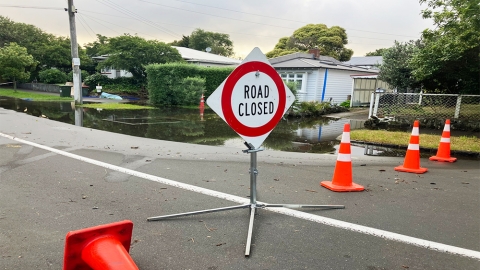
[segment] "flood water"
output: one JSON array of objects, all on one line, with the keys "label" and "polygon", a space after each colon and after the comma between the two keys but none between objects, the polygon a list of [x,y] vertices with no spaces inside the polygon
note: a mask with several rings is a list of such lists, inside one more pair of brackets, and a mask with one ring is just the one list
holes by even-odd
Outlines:
[{"label": "flood water", "polygon": [[[198,109],[170,108],[147,110],[107,110],[75,107],[73,102],[49,102],[33,101],[4,97],[0,97],[0,107],[24,113],[38,117],[44,116],[51,120],[101,130],[140,137],[195,144],[232,147],[245,150],[244,142],[213,110],[205,109],[203,116]],[[342,119],[335,119],[334,118],[312,118],[282,119],[261,146],[266,149],[280,151],[336,154],[339,142],[336,138],[342,134],[344,123],[350,123],[352,129],[363,128],[364,120]],[[352,156],[368,155],[403,156],[406,150],[396,150],[377,147],[366,150],[364,145],[356,146],[352,144]]]}]

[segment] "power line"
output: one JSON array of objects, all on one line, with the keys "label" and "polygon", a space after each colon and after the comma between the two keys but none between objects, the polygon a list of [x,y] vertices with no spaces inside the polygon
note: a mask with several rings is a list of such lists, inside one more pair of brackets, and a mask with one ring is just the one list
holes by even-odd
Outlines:
[{"label": "power line", "polygon": [[[259,35],[243,33],[233,32],[225,32],[221,31],[224,33],[237,34],[244,35],[248,35],[260,37],[279,38],[281,38],[281,36],[271,36]],[[92,11],[83,10],[83,12],[86,12],[91,13],[104,15],[116,17],[128,19],[132,19],[132,18],[121,16],[114,15],[103,13]],[[160,23],[166,25],[170,25],[183,27],[195,29],[199,27],[197,26],[192,26],[176,24],[171,23],[159,22],[158,21],[155,23]],[[205,29],[205,30],[212,31],[214,30]]]},{"label": "power line", "polygon": [[128,28],[126,28],[123,26],[116,24],[113,23],[108,21],[102,20],[92,16],[87,15],[83,13],[82,14],[82,15],[90,18],[90,19],[95,21],[105,27],[115,32],[120,35],[121,35],[121,33],[99,22],[100,21],[102,21],[113,25],[118,26],[125,29],[133,31],[133,32],[148,36],[155,38],[158,38],[156,37],[148,34],[137,32],[136,30]]},{"label": "power line", "polygon": [[[96,34],[91,28],[88,24],[82,17],[79,13],[78,15],[79,21],[81,23],[83,27],[90,36],[94,39],[96,38],[94,37]],[[88,26],[88,27],[94,35],[93,37],[85,26],[86,25]],[[85,23],[85,25],[83,24]]]},{"label": "power line", "polygon": [[[281,36],[270,36],[251,34],[235,32],[228,32],[222,31],[222,33],[245,35],[247,35],[261,37],[272,38],[276,38],[278,39],[283,37]],[[185,27],[195,29],[199,27],[193,26],[184,25],[169,23],[161,22],[157,22],[165,25],[169,25]],[[362,38],[366,39],[385,40],[392,41],[392,39],[386,39],[369,37],[355,36],[350,36],[349,34],[348,38]],[[131,19],[131,18],[103,13],[92,11],[88,11],[89,13],[93,13],[98,14],[123,18]],[[204,29],[207,30],[209,29]]]},{"label": "power line", "polygon": [[226,19],[239,21],[257,24],[262,25],[270,26],[280,28],[291,29],[295,29],[297,28],[286,27],[274,25],[267,24],[238,19],[231,18],[217,15],[206,13],[195,11],[185,9],[169,6],[151,2],[143,0],[139,0],[139,1],[149,3],[155,5],[181,10],[189,12],[201,14],[215,17],[224,18]]},{"label": "power line", "polygon": [[0,5],[0,7],[4,7],[17,8],[22,8],[35,9],[52,10],[64,10],[64,8],[47,7],[31,6],[26,6],[10,5]]},{"label": "power line", "polygon": [[164,28],[160,26],[159,26],[155,23],[143,18],[143,17],[120,6],[108,0],[103,0],[106,2],[103,2],[99,0],[100,3],[110,7],[124,14],[144,23],[172,36],[174,37],[181,36]]},{"label": "power line", "polygon": [[[186,1],[178,0],[172,0],[175,1],[180,2],[212,8],[229,11],[244,14],[252,15],[267,18],[271,18],[284,21],[295,22],[305,24],[309,24],[309,22],[294,20],[287,19],[276,17],[257,14],[245,12],[229,9],[212,6],[208,5],[195,3]],[[171,8],[182,10],[190,12],[198,13],[206,15],[213,16],[230,19],[235,20],[240,20],[211,14],[198,12],[179,8],[163,5],[143,0],[138,0],[141,2],[145,2],[147,3],[154,4]],[[409,37],[413,37],[415,36],[402,35],[385,33],[372,31],[363,30],[350,28],[344,28],[350,30],[363,32],[380,34],[387,35],[398,36]],[[297,29],[295,28],[291,28],[272,25],[264,24],[263,25],[292,29]],[[263,24],[261,23],[253,22],[249,21],[241,20],[239,21],[251,22],[249,23]]]}]

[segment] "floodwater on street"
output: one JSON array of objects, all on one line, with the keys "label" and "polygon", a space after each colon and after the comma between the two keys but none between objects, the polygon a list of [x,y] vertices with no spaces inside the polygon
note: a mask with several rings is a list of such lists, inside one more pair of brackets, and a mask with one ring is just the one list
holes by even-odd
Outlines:
[{"label": "floodwater on street", "polygon": [[[205,145],[222,146],[245,149],[244,142],[222,119],[211,110],[206,109],[202,115],[198,109],[172,108],[136,110],[109,110],[75,107],[73,102],[48,102],[25,100],[6,97],[0,97],[0,107],[38,117],[45,117],[52,120],[79,126],[134,136],[162,140]],[[323,118],[290,118],[281,120],[262,145],[265,149],[281,151],[332,154],[337,154],[339,142],[337,138],[342,134],[344,123],[350,123],[351,129],[363,128],[364,120],[345,119]],[[391,156],[403,156],[406,151],[402,149],[392,149],[373,146],[352,145],[352,156],[368,155]],[[428,157],[431,153],[426,153],[424,157]]]}]

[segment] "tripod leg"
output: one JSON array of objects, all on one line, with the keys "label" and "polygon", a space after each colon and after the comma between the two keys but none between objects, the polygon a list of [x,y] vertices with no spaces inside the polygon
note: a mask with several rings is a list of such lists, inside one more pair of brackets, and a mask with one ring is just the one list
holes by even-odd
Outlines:
[{"label": "tripod leg", "polygon": [[253,228],[254,217],[256,208],[255,207],[251,207],[250,219],[248,232],[247,239],[245,254],[245,257],[249,257],[250,253]]},{"label": "tripod leg", "polygon": [[203,210],[190,212],[175,214],[160,216],[147,218],[147,221],[156,221],[164,219],[179,217],[194,215],[206,213],[210,213],[224,211],[237,209],[248,208],[252,205],[248,204],[245,204],[247,205],[242,205],[234,206],[219,208]]},{"label": "tripod leg", "polygon": [[291,204],[265,204],[261,206],[264,207],[282,207],[294,209],[343,209],[346,207],[343,205],[311,205]]}]

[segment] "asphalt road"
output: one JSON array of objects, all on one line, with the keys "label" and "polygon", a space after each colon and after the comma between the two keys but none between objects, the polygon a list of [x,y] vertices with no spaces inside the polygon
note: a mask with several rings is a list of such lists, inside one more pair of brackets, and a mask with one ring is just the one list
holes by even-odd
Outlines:
[{"label": "asphalt road", "polygon": [[[422,159],[420,163],[430,171],[421,175],[397,172],[392,169],[403,162],[403,158],[373,157],[353,157],[354,182],[365,186],[366,192],[336,193],[319,186],[320,181],[331,180],[336,157],[328,155],[263,151],[258,153],[258,201],[271,203],[344,204],[346,209],[307,211],[306,215],[293,211],[258,209],[254,224],[251,257],[244,256],[250,210],[243,209],[179,218],[166,221],[146,222],[147,217],[235,205],[249,197],[249,156],[234,148],[193,145],[128,136],[69,125],[0,108],[0,269],[61,269],[63,262],[65,235],[70,231],[127,219],[133,221],[134,225],[130,254],[140,269],[430,269],[480,269],[480,162],[461,160],[453,164],[437,163]],[[155,180],[160,178],[211,190],[227,194],[224,199],[172,186]],[[114,169],[121,168],[139,173],[136,177]],[[88,158],[89,163],[75,158]]]}]

